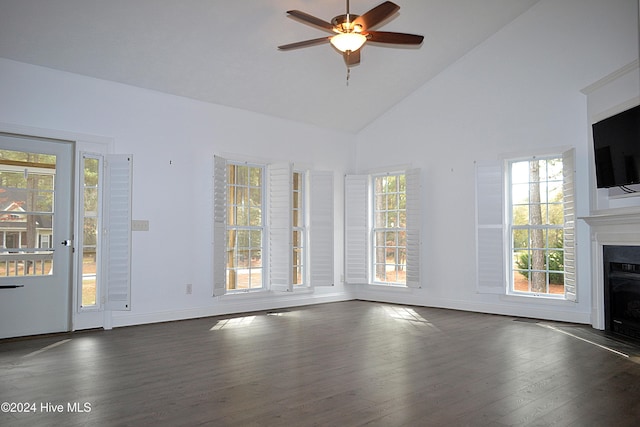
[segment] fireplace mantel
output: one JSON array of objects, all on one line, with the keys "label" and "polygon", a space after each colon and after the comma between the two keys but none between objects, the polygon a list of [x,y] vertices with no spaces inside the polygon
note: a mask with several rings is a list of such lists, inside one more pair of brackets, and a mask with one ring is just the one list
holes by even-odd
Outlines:
[{"label": "fireplace mantel", "polygon": [[588,217],[579,217],[589,225],[591,230],[592,298],[591,322],[593,327],[601,330],[605,329],[604,291],[603,246],[607,245],[640,246],[640,206],[593,211]]},{"label": "fireplace mantel", "polygon": [[592,212],[589,216],[580,218],[587,222],[590,226],[595,227],[623,226],[627,225],[631,226],[640,224],[640,207],[624,207],[626,208],[621,208],[601,210]]}]

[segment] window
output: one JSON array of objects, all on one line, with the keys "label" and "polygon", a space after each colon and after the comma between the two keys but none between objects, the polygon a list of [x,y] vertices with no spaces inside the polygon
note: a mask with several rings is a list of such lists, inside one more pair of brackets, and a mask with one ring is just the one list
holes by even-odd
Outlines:
[{"label": "window", "polygon": [[304,189],[305,184],[304,173],[295,170],[293,174],[292,199],[292,269],[293,285],[305,285],[305,271],[306,225],[306,217],[304,198],[305,194]]},{"label": "window", "polygon": [[[0,275],[5,276],[48,276],[52,274],[54,257],[47,238],[53,233],[54,195],[57,156],[51,154],[17,151],[2,149],[0,155]],[[41,245],[44,237],[46,246]]]},{"label": "window", "polygon": [[100,189],[101,191],[102,174],[100,173],[102,168],[102,157],[95,155],[83,154],[81,168],[82,190],[80,194],[81,217],[82,225],[80,238],[82,243],[79,247],[80,271],[81,282],[80,291],[81,308],[96,307],[98,303],[98,273],[100,250],[98,242],[100,237],[98,232],[101,228],[99,222],[101,218],[99,214],[102,207]]},{"label": "window", "polygon": [[370,284],[415,287],[419,287],[420,245],[419,241],[420,231],[419,170],[407,170],[409,171],[370,175],[350,175],[345,178],[345,282],[353,284]]},{"label": "window", "polygon": [[263,204],[264,192],[263,188],[264,174],[264,166],[255,165],[230,163],[227,166],[227,221],[226,238],[227,244],[226,251],[227,255],[226,266],[226,287],[227,291],[258,289],[263,288],[263,249],[264,231]]},{"label": "window", "polygon": [[77,267],[78,284],[77,289],[77,306],[80,311],[96,311],[102,309],[114,311],[127,311],[131,309],[131,224],[133,157],[128,154],[104,154],[81,152],[78,164],[78,201],[76,214],[79,219],[76,225],[75,260]]},{"label": "window", "polygon": [[406,178],[405,173],[397,174],[379,175],[373,177],[373,210],[372,251],[371,255],[374,283],[406,285]]},{"label": "window", "polygon": [[333,197],[333,172],[315,171],[294,171],[291,162],[263,165],[230,161],[214,155],[213,246],[213,296],[220,296],[228,293],[253,290],[266,290],[274,292],[291,292],[296,287],[331,286],[334,282],[333,253],[334,212]]},{"label": "window", "polygon": [[476,215],[477,225],[477,269],[478,288],[480,292],[563,298],[575,301],[575,232],[574,161],[573,149],[562,154],[506,160],[505,174],[499,164],[480,164],[476,166],[477,201]]},{"label": "window", "polygon": [[564,224],[563,193],[562,158],[556,158],[537,159],[509,162],[509,199],[510,203],[509,222],[512,261],[510,287],[510,291],[539,294],[564,295],[564,249],[563,228]]}]

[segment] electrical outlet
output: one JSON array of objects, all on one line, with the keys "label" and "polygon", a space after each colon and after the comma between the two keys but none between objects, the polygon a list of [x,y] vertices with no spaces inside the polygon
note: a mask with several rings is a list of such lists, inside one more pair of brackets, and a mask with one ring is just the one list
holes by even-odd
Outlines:
[{"label": "electrical outlet", "polygon": [[192,284],[186,284],[186,294],[188,295],[192,294]]}]

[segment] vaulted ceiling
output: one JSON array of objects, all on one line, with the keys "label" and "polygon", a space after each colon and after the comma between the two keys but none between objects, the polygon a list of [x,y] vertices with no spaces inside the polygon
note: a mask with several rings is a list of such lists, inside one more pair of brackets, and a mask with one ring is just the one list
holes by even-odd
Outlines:
[{"label": "vaulted ceiling", "polygon": [[[425,35],[421,48],[397,48],[368,43],[362,49],[360,65],[353,67],[347,84],[347,70],[340,53],[328,44],[289,51],[277,51],[278,45],[325,36],[325,32],[287,17],[286,10],[298,9],[327,21],[346,12],[344,0],[56,0],[0,0],[0,57],[112,81],[347,132],[357,132],[535,4],[539,0],[393,0],[401,7],[399,12],[377,29]],[[350,0],[350,13],[361,14],[380,4],[383,0]]]}]

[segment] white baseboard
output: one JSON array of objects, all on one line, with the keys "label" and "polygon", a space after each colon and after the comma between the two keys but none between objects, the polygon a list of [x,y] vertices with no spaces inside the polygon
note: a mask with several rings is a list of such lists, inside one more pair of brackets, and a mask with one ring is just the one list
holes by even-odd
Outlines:
[{"label": "white baseboard", "polygon": [[170,310],[157,312],[136,314],[132,312],[112,312],[112,324],[113,328],[129,326],[192,319],[206,317],[259,311],[325,303],[346,301],[354,299],[348,293],[340,292],[341,293],[312,294],[292,295],[285,298],[253,297],[246,295],[237,295],[230,298],[221,297],[219,302],[212,306],[191,308],[179,310]]},{"label": "white baseboard", "polygon": [[416,303],[415,299],[415,295],[399,294],[396,295],[384,294],[384,298],[377,298],[370,293],[365,296],[359,294],[357,299],[369,301],[383,302],[449,309],[490,314],[529,318],[563,322],[577,323],[582,324],[591,324],[591,317],[590,313],[563,310],[561,306],[552,306],[540,308],[540,305],[532,306],[527,306],[523,304],[509,303],[502,302],[497,304],[482,302],[474,302],[440,298],[429,299],[429,304],[420,303]]}]

